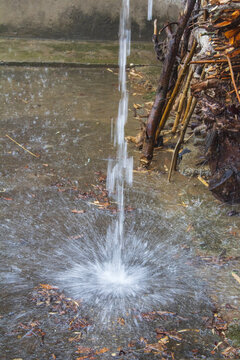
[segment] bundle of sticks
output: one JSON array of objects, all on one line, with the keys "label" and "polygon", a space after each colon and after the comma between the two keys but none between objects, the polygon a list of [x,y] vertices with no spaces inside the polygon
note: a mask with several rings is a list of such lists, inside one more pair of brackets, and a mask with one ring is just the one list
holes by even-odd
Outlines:
[{"label": "bundle of sticks", "polygon": [[[197,106],[201,119],[205,124],[207,131],[205,152],[212,174],[209,180],[209,188],[216,197],[222,201],[233,202],[240,202],[240,0],[187,0],[185,9],[172,31],[171,23],[165,27],[168,39],[164,54],[162,71],[155,100],[146,125],[145,141],[143,147],[142,165],[147,166],[151,163],[155,144],[169,118],[175,108],[175,119],[171,134],[180,133],[175,149],[169,173],[169,181],[172,171],[176,169],[178,153],[184,142],[184,138],[194,111]],[[158,40],[155,22],[154,37],[154,45],[159,54]],[[178,69],[176,79],[172,86],[177,68]]]},{"label": "bundle of sticks", "polygon": [[206,145],[205,149],[212,176],[209,181],[210,189],[216,197],[223,201],[232,202],[240,202],[240,1],[224,0],[210,0],[204,2],[203,7],[205,18],[198,23],[198,29],[200,29],[201,37],[206,37],[208,43],[209,49],[204,52],[200,51],[191,64],[205,64],[205,80],[194,83],[191,87],[192,93],[197,99],[201,112],[201,117],[207,127]]}]

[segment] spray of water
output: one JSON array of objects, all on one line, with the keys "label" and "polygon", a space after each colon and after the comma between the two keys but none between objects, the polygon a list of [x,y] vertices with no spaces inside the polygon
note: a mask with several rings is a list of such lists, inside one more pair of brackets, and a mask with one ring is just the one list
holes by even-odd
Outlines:
[{"label": "spray of water", "polygon": [[71,271],[71,277],[75,279],[78,288],[82,296],[90,303],[94,298],[98,302],[100,298],[103,305],[108,299],[109,303],[108,310],[114,303],[117,308],[117,302],[123,303],[125,298],[131,296],[135,297],[140,288],[140,282],[145,275],[147,269],[142,269],[138,266],[130,266],[129,260],[126,263],[126,247],[124,235],[124,190],[125,184],[132,184],[133,157],[128,158],[127,149],[127,142],[125,141],[124,130],[128,115],[128,93],[126,83],[126,70],[127,58],[130,54],[131,35],[130,24],[130,0],[122,0],[122,6],[120,18],[119,41],[119,90],[121,95],[115,127],[114,144],[117,148],[117,156],[115,160],[109,160],[107,180],[107,189],[110,195],[116,198],[118,206],[118,218],[108,230],[105,243],[101,245],[98,251],[93,251],[93,257],[89,254],[81,257],[81,263],[78,263]]},{"label": "spray of water", "polygon": [[[105,238],[95,238],[94,243],[77,244],[72,259],[73,265],[71,269],[61,274],[60,278],[69,289],[72,295],[77,298],[81,298],[91,307],[97,309],[100,305],[102,316],[121,315],[134,309],[139,311],[148,309],[175,299],[174,295],[186,293],[186,283],[179,278],[178,269],[182,274],[186,270],[182,269],[183,261],[177,259],[177,249],[168,247],[167,250],[163,245],[149,242],[149,237],[144,240],[144,233],[138,237],[125,233],[124,222],[124,192],[125,184],[132,185],[133,159],[128,157],[124,131],[128,116],[128,93],[126,83],[126,70],[127,58],[130,53],[130,40],[131,36],[130,25],[130,0],[122,0],[122,8],[120,20],[119,80],[119,90],[121,95],[115,127],[114,143],[117,148],[117,156],[115,160],[110,160],[108,165],[107,186],[110,195],[116,198],[118,205],[118,217],[108,229]],[[148,16],[152,11],[152,1],[148,1],[149,7]]]}]

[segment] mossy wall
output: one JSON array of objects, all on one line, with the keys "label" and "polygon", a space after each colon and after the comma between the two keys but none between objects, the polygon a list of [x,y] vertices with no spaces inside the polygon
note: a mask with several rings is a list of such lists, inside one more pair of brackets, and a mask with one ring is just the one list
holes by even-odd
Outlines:
[{"label": "mossy wall", "polygon": [[[45,38],[76,38],[81,40],[98,39],[106,39],[113,40],[117,39],[118,33],[119,12],[121,5],[121,0],[27,0],[0,0],[0,34],[14,36],[27,36]],[[147,13],[148,0],[131,0],[132,34],[133,40],[143,40],[151,38],[152,30],[152,24],[146,21]],[[167,19],[172,19],[178,16],[181,0],[154,0],[154,13],[162,22]]]}]

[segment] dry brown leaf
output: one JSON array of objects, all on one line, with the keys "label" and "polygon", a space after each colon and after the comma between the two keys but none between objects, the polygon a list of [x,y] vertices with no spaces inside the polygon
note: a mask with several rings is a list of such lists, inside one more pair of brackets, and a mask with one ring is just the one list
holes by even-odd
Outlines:
[{"label": "dry brown leaf", "polygon": [[195,332],[199,333],[201,331],[197,329],[181,329],[183,330],[179,330],[178,333],[189,332]]},{"label": "dry brown leaf", "polygon": [[240,10],[238,10],[234,11],[231,15],[231,18],[234,19],[238,18],[240,15]]},{"label": "dry brown leaf", "polygon": [[168,315],[166,316],[171,315],[176,315],[176,313],[164,311],[156,311],[157,314],[161,316],[164,315]]},{"label": "dry brown leaf", "polygon": [[231,353],[235,354],[236,353],[236,349],[234,349],[234,348],[230,346],[228,347],[221,353],[225,356],[229,356],[230,352]]},{"label": "dry brown leaf", "polygon": [[204,186],[209,187],[209,185],[199,174],[198,179]]},{"label": "dry brown leaf", "polygon": [[109,350],[110,349],[105,347],[101,349],[96,351],[95,353],[98,355],[101,354],[105,353],[109,351]]},{"label": "dry brown leaf", "polygon": [[82,353],[88,354],[92,352],[92,349],[88,347],[78,346],[78,351],[77,349],[76,353],[84,354]]},{"label": "dry brown leaf", "polygon": [[236,273],[232,272],[232,275],[236,281],[240,284],[240,278]]},{"label": "dry brown leaf", "polygon": [[44,288],[42,289],[50,290],[54,290],[58,289],[58,287],[49,285],[50,284],[40,284],[40,287]]},{"label": "dry brown leaf", "polygon": [[146,352],[156,351],[159,352],[163,352],[166,348],[165,344],[161,343],[157,342],[159,343],[149,344],[148,343],[144,350]]},{"label": "dry brown leaf", "polygon": [[140,342],[143,343],[147,344],[147,339],[143,338],[145,337],[140,337]]},{"label": "dry brown leaf", "polygon": [[73,342],[78,341],[81,339],[82,335],[83,334],[80,334],[76,336],[68,339],[69,342]]},{"label": "dry brown leaf", "polygon": [[158,343],[164,345],[168,343],[169,342],[169,338],[170,337],[166,336],[164,337],[160,339],[159,339]]},{"label": "dry brown leaf", "polygon": [[184,202],[178,204],[177,205],[187,208],[189,205]]},{"label": "dry brown leaf", "polygon": [[85,210],[79,210],[75,209],[70,211],[73,213],[76,214],[81,214],[85,213]]},{"label": "dry brown leaf", "polygon": [[192,225],[191,224],[187,226],[189,227],[187,227],[186,232],[192,231],[194,229]]},{"label": "dry brown leaf", "polygon": [[215,25],[216,28],[219,28],[230,25],[232,21],[231,20],[229,21],[224,21]]},{"label": "dry brown leaf", "polygon": [[225,37],[229,39],[233,37],[240,32],[240,27],[237,27],[239,28],[229,30],[224,33]]},{"label": "dry brown leaf", "polygon": [[124,318],[118,318],[117,322],[121,325],[124,326],[125,325],[125,321]]},{"label": "dry brown leaf", "polygon": [[135,104],[135,102],[133,105],[134,109],[141,109],[142,107],[143,106],[139,104]]}]

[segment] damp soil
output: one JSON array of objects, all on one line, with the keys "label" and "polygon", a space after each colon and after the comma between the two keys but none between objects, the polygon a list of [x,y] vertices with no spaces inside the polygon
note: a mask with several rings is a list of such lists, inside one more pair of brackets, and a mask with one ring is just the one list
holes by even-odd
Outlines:
[{"label": "damp soil", "polygon": [[[2,67],[0,71],[1,123],[1,209],[1,305],[0,310],[1,344],[1,359],[7,360],[64,359],[220,359],[227,345],[215,347],[223,340],[219,335],[226,322],[216,326],[216,317],[232,324],[229,331],[229,346],[235,345],[238,338],[240,301],[239,284],[233,276],[233,272],[239,275],[239,230],[240,226],[239,207],[220,204],[197,179],[189,179],[179,174],[175,175],[172,184],[167,182],[166,168],[169,168],[170,154],[162,149],[157,152],[154,161],[155,171],[138,171],[139,152],[129,144],[129,152],[134,158],[134,182],[132,188],[126,188],[126,217],[125,226],[126,236],[134,235],[153,248],[162,243],[162,253],[158,255],[160,263],[164,264],[164,274],[168,273],[168,266],[175,264],[176,288],[171,288],[172,281],[168,283],[161,278],[165,293],[169,295],[169,301],[160,302],[158,306],[130,318],[128,310],[116,319],[112,310],[112,319],[104,322],[94,316],[94,309],[80,297],[73,297],[67,284],[59,281],[59,274],[69,269],[78,256],[77,248],[92,246],[103,240],[109,226],[117,218],[115,201],[108,198],[105,188],[105,178],[108,159],[115,157],[115,149],[111,140],[111,125],[117,115],[119,96],[117,75],[105,69],[67,69]],[[130,88],[129,118],[125,134],[135,136],[139,123],[134,117],[133,103],[144,101],[141,96],[132,96],[135,90]],[[177,283],[188,283],[185,294],[177,294]],[[29,150],[32,155],[15,143],[11,139]],[[176,248],[178,255],[172,255]]]}]

